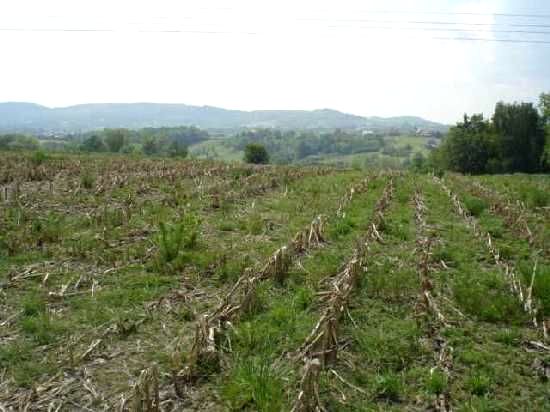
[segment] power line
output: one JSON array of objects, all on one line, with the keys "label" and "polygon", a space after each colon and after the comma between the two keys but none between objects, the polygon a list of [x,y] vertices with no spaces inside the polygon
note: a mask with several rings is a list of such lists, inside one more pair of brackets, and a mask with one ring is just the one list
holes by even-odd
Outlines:
[{"label": "power line", "polygon": [[[469,16],[484,16],[525,18],[536,19],[550,19],[550,14],[518,13],[511,13],[497,12],[493,13],[471,12],[455,12],[433,11],[412,11],[378,10],[355,10],[351,9],[347,10],[344,9],[343,11],[355,14],[359,13],[366,14],[391,14],[414,15],[420,15],[424,14],[428,15]],[[220,11],[224,12],[231,11],[240,11],[244,10],[243,8],[227,7],[200,7],[192,10],[194,11],[198,10],[203,11]],[[329,12],[333,14],[334,10],[320,9],[311,9],[310,11],[315,13],[324,12]],[[270,12],[273,9],[267,9],[263,8],[258,10]],[[166,17],[157,17],[160,18],[168,18]]]},{"label": "power line", "polygon": [[466,41],[478,41],[493,42],[516,43],[542,44],[550,44],[550,41],[538,40],[532,40],[510,39],[494,39],[482,38],[460,37],[433,37],[430,39],[441,40]]},{"label": "power line", "polygon": [[[257,32],[241,31],[230,31],[175,29],[140,29],[118,30],[114,29],[76,28],[0,28],[0,31],[25,32],[104,32],[109,33],[126,32],[153,33],[194,33],[217,34],[241,34],[254,35],[261,34]],[[525,34],[550,35],[550,31],[520,30],[511,30],[489,29],[477,28],[473,29],[461,28],[421,27],[374,26],[372,25],[354,26],[340,26],[332,25],[327,28],[351,28],[383,30],[416,31],[431,31],[454,32],[476,32],[506,34]]]},{"label": "power line", "polygon": [[106,32],[113,33],[118,31],[111,29],[52,29],[30,28],[0,28],[0,31],[9,32]]},{"label": "power line", "polygon": [[550,25],[528,24],[506,23],[508,24],[488,23],[466,23],[460,22],[438,21],[415,21],[393,20],[360,19],[333,19],[311,18],[301,18],[300,21],[319,21],[328,22],[369,23],[398,24],[407,24],[440,25],[451,25],[474,26],[483,26],[506,27],[514,27],[537,28],[550,28]]},{"label": "power line", "polygon": [[[408,31],[406,30],[415,31],[431,31],[454,32],[476,32],[487,33],[510,34],[529,34],[546,35],[550,35],[550,31],[542,31],[520,30],[504,30],[470,29],[449,28],[429,27],[401,27],[379,26],[356,26],[357,28],[362,29],[371,29],[390,30]],[[353,26],[327,26],[330,28],[353,28]]]},{"label": "power line", "polygon": [[432,15],[446,15],[453,16],[457,15],[472,16],[483,16],[506,17],[534,18],[546,19],[550,19],[550,14],[526,14],[504,13],[490,13],[468,12],[455,12],[419,11],[374,11],[362,10],[360,11],[354,11],[355,13],[374,14],[412,14],[419,15],[423,14]]},{"label": "power line", "polygon": [[77,32],[120,33],[128,32],[141,33],[185,33],[208,34],[231,34],[254,35],[260,34],[255,32],[218,31],[194,30],[169,29],[147,30],[140,29],[138,30],[127,30],[129,31],[110,29],[65,29],[55,28],[51,29],[43,28],[0,28],[0,32]]},{"label": "power line", "polygon": [[[68,28],[4,28],[0,27],[0,32],[72,32],[95,33],[122,33],[126,32],[145,33],[158,33],[175,34],[179,33],[202,34],[212,35],[223,34],[252,35],[256,35],[263,34],[260,32],[234,31],[204,30],[164,29],[153,29],[149,30],[145,29],[131,30],[127,30],[84,28],[80,29]],[[459,36],[457,37],[426,37],[426,39],[445,40],[470,41],[500,42],[513,43],[538,44],[550,44],[550,41],[530,39],[510,39],[466,37]],[[399,27],[377,26],[359,26],[356,28],[365,29],[397,30],[402,31],[412,30],[417,31],[461,32],[475,31],[465,29],[430,27]],[[478,29],[477,32],[505,34],[532,34],[549,35],[550,31],[509,30],[482,30]],[[328,28],[346,28],[346,26],[328,26]]]}]

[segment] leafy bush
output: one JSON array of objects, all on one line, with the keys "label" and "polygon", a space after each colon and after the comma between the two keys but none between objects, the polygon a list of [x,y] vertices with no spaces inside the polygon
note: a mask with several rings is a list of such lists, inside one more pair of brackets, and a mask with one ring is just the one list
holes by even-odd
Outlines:
[{"label": "leafy bush", "polygon": [[269,155],[266,149],[263,145],[255,143],[249,143],[245,148],[244,160],[248,163],[260,164],[264,164],[269,163]]}]

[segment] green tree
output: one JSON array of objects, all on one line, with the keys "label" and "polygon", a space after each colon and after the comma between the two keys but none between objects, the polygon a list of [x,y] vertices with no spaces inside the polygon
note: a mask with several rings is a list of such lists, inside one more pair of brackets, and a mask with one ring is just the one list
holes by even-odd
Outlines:
[{"label": "green tree", "polygon": [[488,172],[487,167],[491,158],[497,157],[496,148],[496,137],[491,125],[488,121],[484,120],[482,114],[477,114],[470,117],[464,114],[464,121],[459,123],[450,129],[447,137],[442,144],[441,151],[445,152],[442,157],[440,151],[435,151],[434,156],[439,156],[439,161],[444,160],[445,163],[444,168],[463,173],[479,174]]},{"label": "green tree", "polygon": [[168,150],[168,153],[170,157],[174,157],[183,158],[187,157],[188,153],[188,149],[186,145],[180,143],[176,140],[171,143]]},{"label": "green tree", "polygon": [[85,140],[83,142],[81,146],[81,150],[88,152],[102,152],[106,150],[106,146],[103,140],[99,136],[94,134]]},{"label": "green tree", "polygon": [[550,122],[550,92],[548,93],[541,93],[541,94],[539,98],[539,106],[541,113],[541,115],[543,119],[545,124],[549,124]]},{"label": "green tree", "polygon": [[8,134],[0,136],[0,150],[36,150],[40,148],[40,144],[37,139],[31,136],[26,135],[22,134]]},{"label": "green tree", "polygon": [[105,138],[105,142],[110,152],[119,153],[123,147],[126,143],[129,135],[128,129],[105,129],[104,132]]},{"label": "green tree", "polygon": [[496,106],[493,118],[493,124],[495,129],[499,136],[499,149],[503,162],[502,166],[505,172],[522,172],[533,173],[541,170],[545,143],[544,131],[541,118],[535,107],[530,103],[519,103],[507,104],[499,102]]},{"label": "green tree", "polygon": [[152,137],[146,137],[143,142],[142,146],[142,150],[144,154],[149,155],[153,155],[158,153],[159,151],[159,146],[156,139]]},{"label": "green tree", "polygon": [[413,156],[411,162],[411,166],[414,170],[419,172],[424,171],[426,164],[426,159],[422,152],[416,152]]},{"label": "green tree", "polygon": [[541,93],[539,101],[539,107],[541,114],[542,119],[545,130],[545,145],[542,157],[542,161],[543,167],[545,171],[550,171],[550,93]]},{"label": "green tree", "polygon": [[251,143],[246,145],[245,149],[244,158],[245,162],[249,163],[260,164],[264,164],[269,163],[269,155],[266,149],[262,144],[255,143]]}]

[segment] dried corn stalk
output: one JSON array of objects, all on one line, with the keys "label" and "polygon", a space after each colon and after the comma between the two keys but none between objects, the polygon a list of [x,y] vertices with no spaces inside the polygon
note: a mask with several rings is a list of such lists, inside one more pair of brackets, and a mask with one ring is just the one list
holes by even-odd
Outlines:
[{"label": "dried corn stalk", "polygon": [[366,269],[366,258],[369,241],[378,235],[377,226],[383,219],[383,215],[390,203],[393,193],[393,177],[388,183],[381,197],[376,204],[371,221],[366,234],[355,250],[351,258],[346,264],[343,270],[332,279],[329,290],[323,293],[325,301],[325,307],[320,318],[294,356],[304,360],[304,366],[299,391],[292,410],[296,412],[313,412],[323,410],[318,398],[318,380],[320,369],[336,361],[338,346],[338,324],[347,307],[351,294],[357,285],[360,276]]},{"label": "dried corn stalk", "polygon": [[[290,266],[297,256],[311,248],[320,246],[324,241],[323,231],[324,233],[325,220],[324,216],[317,216],[307,228],[297,233],[288,244],[276,250],[271,256],[265,265],[257,272],[247,271],[240,277],[220,304],[212,313],[203,316],[197,325],[192,347],[185,367],[173,375],[176,392],[182,396],[181,381],[192,382],[198,377],[201,366],[206,363],[209,370],[213,367],[219,367],[219,357],[217,343],[220,339],[216,337],[223,332],[222,325],[230,322],[240,315],[250,312],[255,305],[257,285],[263,280],[270,278],[282,283],[284,280]],[[352,188],[345,196],[341,204],[348,204],[355,192],[367,190],[368,181],[366,178],[356,189]],[[385,201],[378,206],[377,210],[386,206]]]},{"label": "dried corn stalk", "polygon": [[158,369],[155,367],[142,370],[140,376],[133,389],[133,401],[131,411],[134,412],[160,412],[159,383]]},{"label": "dried corn stalk", "polygon": [[[431,252],[430,252],[432,240],[427,234],[427,224],[425,218],[425,213],[427,209],[420,191],[416,191],[414,196],[415,214],[415,220],[417,233],[416,238],[416,252],[418,256],[417,269],[421,285],[421,289],[420,296],[421,306],[426,314],[430,314],[437,322],[435,326],[435,336],[432,340],[435,358],[435,366],[429,371],[432,374],[439,370],[450,380],[452,377],[453,356],[452,358],[453,349],[445,340],[439,332],[442,327],[445,328],[450,326],[431,293],[433,286],[430,276]],[[436,411],[445,412],[451,412],[450,395],[449,390],[437,395],[433,402],[433,406]]]},{"label": "dried corn stalk", "polygon": [[[527,302],[528,294],[533,292],[531,291],[526,293],[521,281],[513,264],[502,259],[499,251],[493,242],[490,234],[482,230],[477,223],[477,220],[466,211],[458,196],[449,189],[442,180],[434,176],[434,180],[441,186],[444,191],[450,198],[458,215],[461,216],[472,229],[476,237],[484,242],[489,252],[495,261],[495,263],[503,272],[512,293],[518,300],[525,312],[531,317],[534,328],[539,328],[538,312],[538,308],[530,302]],[[543,339],[547,341],[548,335],[545,329],[545,323],[543,319],[541,329]]]},{"label": "dried corn stalk", "polygon": [[300,384],[300,391],[291,411],[296,412],[322,411],[323,409],[320,402],[318,384],[318,377],[321,369],[321,365],[318,359],[307,359],[304,368],[304,370]]}]

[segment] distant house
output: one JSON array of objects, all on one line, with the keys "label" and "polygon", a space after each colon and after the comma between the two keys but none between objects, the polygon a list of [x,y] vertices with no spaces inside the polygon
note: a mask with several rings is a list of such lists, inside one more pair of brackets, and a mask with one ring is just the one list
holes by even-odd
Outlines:
[{"label": "distant house", "polygon": [[417,136],[429,138],[432,138],[436,136],[436,132],[432,130],[417,128],[415,134]]},{"label": "distant house", "polygon": [[362,136],[374,135],[374,131],[370,130],[362,130],[361,135],[362,133]]}]

